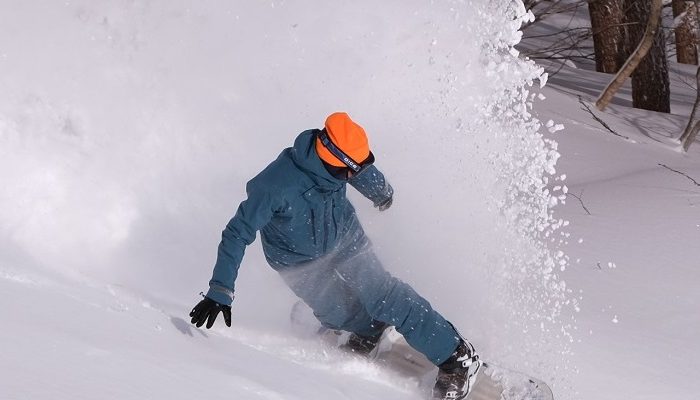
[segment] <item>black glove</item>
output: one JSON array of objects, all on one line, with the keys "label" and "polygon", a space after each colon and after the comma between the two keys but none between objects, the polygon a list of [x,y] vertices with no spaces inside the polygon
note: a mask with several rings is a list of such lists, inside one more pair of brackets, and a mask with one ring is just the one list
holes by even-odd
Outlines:
[{"label": "black glove", "polygon": [[388,198],[388,199],[381,203],[376,205],[375,207],[379,209],[379,211],[384,211],[388,209],[392,205],[393,201],[393,196],[392,196]]},{"label": "black glove", "polygon": [[213,325],[220,310],[223,314],[225,323],[229,328],[231,325],[231,306],[221,304],[207,297],[206,297],[198,303],[192,310],[188,316],[192,317],[191,323],[196,325],[199,329],[207,320],[206,328],[210,329]]}]

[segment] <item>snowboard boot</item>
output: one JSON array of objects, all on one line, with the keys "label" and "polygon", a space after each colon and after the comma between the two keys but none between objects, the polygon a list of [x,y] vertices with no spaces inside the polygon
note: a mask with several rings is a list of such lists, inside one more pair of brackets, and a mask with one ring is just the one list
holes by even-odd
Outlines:
[{"label": "snowboard boot", "polygon": [[455,351],[447,360],[440,364],[437,379],[432,393],[433,399],[448,400],[457,400],[466,398],[474,386],[478,371],[483,363],[479,358],[471,344],[462,338],[460,343]]},{"label": "snowboard boot", "polygon": [[369,356],[376,347],[385,331],[389,326],[388,324],[378,321],[373,322],[373,327],[379,328],[379,333],[372,336],[363,336],[355,333],[351,333],[346,344],[341,347],[353,353],[364,356]]}]

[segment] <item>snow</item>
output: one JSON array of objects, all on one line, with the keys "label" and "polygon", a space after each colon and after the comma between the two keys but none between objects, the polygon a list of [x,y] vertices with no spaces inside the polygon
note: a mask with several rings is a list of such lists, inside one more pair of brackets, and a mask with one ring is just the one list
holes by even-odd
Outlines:
[{"label": "snow", "polygon": [[[617,135],[609,131],[593,118],[578,100],[579,96],[590,105],[613,76],[595,73],[591,63],[579,63],[577,70],[566,67],[552,77],[543,92],[546,98],[535,106],[535,114],[541,119],[550,118],[565,125],[567,130],[555,134],[561,156],[556,169],[565,174],[569,193],[579,197],[568,196],[565,204],[556,208],[555,215],[571,222],[567,230],[579,240],[561,243],[561,249],[573,260],[565,272],[566,282],[582,297],[580,311],[577,315],[576,341],[572,349],[578,373],[575,386],[580,398],[610,399],[623,396],[636,399],[669,398],[694,398],[700,390],[697,374],[700,349],[688,333],[700,330],[700,316],[696,313],[700,298],[697,292],[698,272],[697,222],[700,218],[697,187],[687,178],[664,167],[665,165],[694,177],[700,176],[700,152],[695,145],[688,154],[678,154],[676,141],[686,123],[696,90],[686,83],[695,75],[695,68],[671,63],[672,114],[664,114],[632,109],[629,81],[625,85],[604,114],[590,107]],[[560,21],[552,20],[550,29],[554,29]]]},{"label": "snow", "polygon": [[695,72],[674,64],[672,115],[630,110],[629,85],[600,117],[622,137],[613,135],[590,117],[578,97],[590,103],[610,79],[582,64],[551,74],[517,56],[520,24],[534,18],[516,1],[484,1],[268,2],[83,0],[49,3],[30,0],[0,5],[0,270],[3,357],[0,362],[0,399],[130,399],[157,398],[320,399],[419,399],[417,383],[372,364],[348,357],[292,333],[287,319],[294,296],[266,264],[258,243],[248,247],[237,286],[232,328],[195,329],[186,317],[210,277],[221,229],[244,196],[245,182],[271,161],[302,130],[319,126],[327,113],[345,109],[367,129],[378,163],[397,192],[392,209],[380,214],[355,192],[351,195],[365,227],[387,268],[419,290],[468,337],[488,360],[535,375],[552,384],[556,399],[691,398],[699,392],[700,349],[693,335],[700,331],[698,283],[698,188],[688,179],[661,164],[700,180],[700,149],[678,154],[675,141],[694,98],[686,82]]}]

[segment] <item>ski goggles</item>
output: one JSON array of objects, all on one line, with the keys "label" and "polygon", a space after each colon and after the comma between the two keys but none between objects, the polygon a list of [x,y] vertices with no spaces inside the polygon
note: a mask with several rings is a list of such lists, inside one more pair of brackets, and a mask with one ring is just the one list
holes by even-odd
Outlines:
[{"label": "ski goggles", "polygon": [[325,129],[322,129],[318,134],[318,138],[326,149],[356,174],[358,174],[365,168],[373,164],[375,160],[373,153],[370,150],[369,156],[363,161],[359,163],[354,160],[337,147],[330,139]]}]

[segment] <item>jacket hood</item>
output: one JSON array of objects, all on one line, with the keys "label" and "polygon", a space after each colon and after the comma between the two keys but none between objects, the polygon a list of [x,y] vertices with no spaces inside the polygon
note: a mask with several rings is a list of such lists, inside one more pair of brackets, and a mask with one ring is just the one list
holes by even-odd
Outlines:
[{"label": "jacket hood", "polygon": [[291,150],[292,158],[293,162],[315,182],[319,186],[328,190],[338,190],[345,182],[334,177],[329,173],[323,165],[321,160],[316,150],[315,144],[316,136],[318,129],[311,129],[303,132],[297,137]]}]

